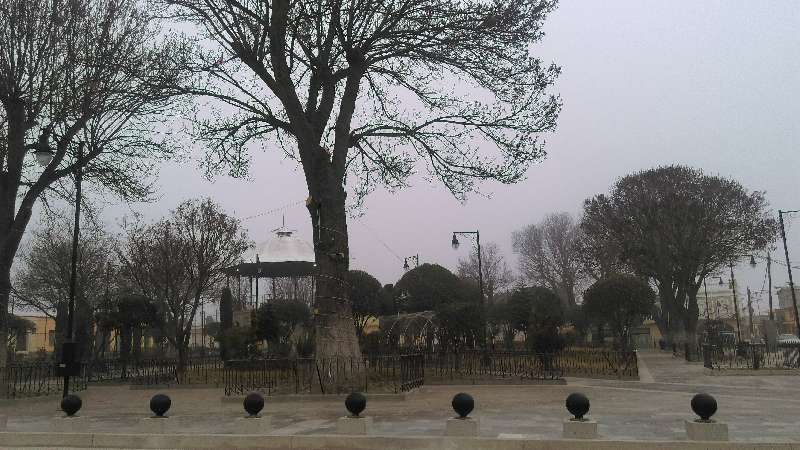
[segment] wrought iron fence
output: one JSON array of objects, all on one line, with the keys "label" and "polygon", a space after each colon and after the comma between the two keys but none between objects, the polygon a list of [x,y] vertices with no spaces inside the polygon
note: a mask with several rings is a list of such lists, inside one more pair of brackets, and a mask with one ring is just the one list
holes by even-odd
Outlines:
[{"label": "wrought iron fence", "polygon": [[250,360],[234,360],[226,362],[223,372],[225,391],[226,396],[245,394],[252,391],[258,391],[267,395],[284,394],[318,393],[327,394],[348,392],[354,390],[366,392],[404,392],[423,385],[425,377],[423,356],[419,354],[410,355],[370,356],[359,359],[337,357],[317,359],[309,358],[270,358]]},{"label": "wrought iron fence", "polygon": [[[57,374],[57,364],[50,362],[34,362],[30,363],[17,363],[4,367],[0,367],[0,398],[22,398],[61,394],[63,390],[63,377]],[[82,366],[80,375],[71,377],[70,390],[74,392],[85,390],[87,385],[86,368]]]},{"label": "wrought iron fence", "polygon": [[440,382],[444,381],[475,382],[482,379],[531,380],[557,379],[561,377],[561,371],[555,363],[553,355],[527,353],[519,352],[482,352],[478,350],[470,350],[454,353],[426,354],[425,364],[426,376],[430,379]]},{"label": "wrought iron fence", "polygon": [[565,376],[584,377],[638,378],[638,367],[635,353],[595,349],[586,350],[566,350],[555,353],[511,352],[491,352],[485,353],[478,350],[471,350],[457,353],[427,354],[425,360],[426,375],[430,380],[456,382],[474,382],[493,380],[512,380],[527,381],[560,379]]},{"label": "wrought iron fence", "polygon": [[87,371],[87,376],[90,382],[125,382],[137,385],[192,384],[209,385],[220,385],[223,380],[223,362],[214,356],[205,358],[192,358],[184,364],[183,370],[179,370],[178,360],[174,358],[152,358],[136,360],[124,360],[120,359],[100,360],[88,364]]},{"label": "wrought iron fence", "polygon": [[704,366],[713,370],[740,369],[800,369],[800,344],[781,344],[774,346],[764,344],[742,343],[737,345],[721,346],[708,344],[703,346],[703,356]]},{"label": "wrought iron fence", "polygon": [[567,349],[556,354],[556,363],[562,372],[563,376],[576,377],[638,379],[638,364],[636,352],[632,351],[600,350],[596,349],[585,350]]}]

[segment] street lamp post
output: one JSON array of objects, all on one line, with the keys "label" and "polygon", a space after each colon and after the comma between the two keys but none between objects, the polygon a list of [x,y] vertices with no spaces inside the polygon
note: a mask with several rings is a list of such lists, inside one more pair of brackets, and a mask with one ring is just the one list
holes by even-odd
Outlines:
[{"label": "street lamp post", "polygon": [[482,258],[480,242],[480,235],[478,230],[474,231],[463,231],[453,232],[452,240],[451,244],[454,249],[458,248],[460,244],[457,238],[457,235],[468,236],[475,235],[477,247],[479,284],[480,294],[480,304],[483,315],[483,322],[481,337],[481,343],[484,349],[486,348],[486,327],[487,327],[485,310],[484,297],[483,275],[482,270]]},{"label": "street lamp post", "polygon": [[[81,197],[82,193],[81,189],[82,173],[81,161],[83,157],[83,151],[84,141],[78,144],[75,168],[76,203],[72,246],[67,325],[66,338],[62,346],[61,361],[58,368],[64,376],[63,391],[63,396],[68,396],[70,375],[78,372],[75,362],[76,352],[74,337],[74,314],[77,277],[77,264]],[[38,164],[46,169],[54,159],[54,152],[45,144],[35,145],[33,152]]]},{"label": "street lamp post", "polygon": [[[740,317],[737,298],[736,291],[736,285],[734,273],[733,269],[735,264],[732,260],[730,264],[731,288],[733,296],[735,315],[737,326],[737,340],[741,341],[741,336]],[[750,256],[750,260],[749,265],[754,268],[757,266],[754,255],[740,255],[743,256]],[[749,300],[749,294],[748,295],[748,302]]]},{"label": "street lamp post", "polygon": [[748,285],[747,290],[747,302],[749,321],[749,326],[750,338],[752,342],[755,337],[755,331],[753,319],[753,311],[751,295],[751,291]]},{"label": "street lamp post", "polygon": [[784,225],[783,214],[799,212],[798,210],[785,211],[779,210],[779,221],[785,256],[788,274],[789,284],[793,306],[797,337],[800,337],[800,318],[798,315],[798,308],[792,273],[792,268],[790,262]]},{"label": "street lamp post", "polygon": [[774,322],[773,302],[772,293],[772,288],[771,265],[771,254],[769,251],[767,254],[767,264],[768,286],[768,291],[769,313],[769,321]]},{"label": "street lamp post", "polygon": [[741,332],[739,311],[737,298],[736,293],[736,287],[733,269],[734,265],[731,261],[730,265],[731,287],[733,297],[734,309],[735,316],[737,328],[737,342],[741,340]]},{"label": "street lamp post", "polygon": [[63,396],[67,396],[69,392],[70,376],[75,369],[76,345],[74,341],[74,318],[75,300],[77,277],[77,266],[78,248],[80,229],[80,208],[82,196],[82,175],[81,160],[83,156],[83,149],[84,143],[80,142],[78,146],[75,174],[76,198],[71,261],[71,269],[69,291],[68,316],[66,339],[63,345],[62,352],[62,365],[64,376]]}]

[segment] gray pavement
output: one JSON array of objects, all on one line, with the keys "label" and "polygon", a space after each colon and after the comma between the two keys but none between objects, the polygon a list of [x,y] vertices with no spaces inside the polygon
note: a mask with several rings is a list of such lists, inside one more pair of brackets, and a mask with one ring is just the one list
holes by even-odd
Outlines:
[{"label": "gray pavement", "polygon": [[[693,419],[688,400],[697,392],[708,392],[715,396],[719,404],[718,420],[729,423],[731,440],[757,442],[800,442],[800,375],[723,377],[706,375],[701,365],[688,363],[669,354],[654,351],[640,353],[641,381],[627,381],[568,378],[568,385],[427,386],[405,398],[369,402],[365,414],[373,417],[375,434],[394,436],[442,435],[446,418],[453,416],[449,401],[456,392],[470,392],[477,399],[473,417],[480,418],[482,437],[528,437],[557,440],[561,434],[562,420],[568,416],[564,408],[564,399],[571,392],[580,391],[588,395],[592,403],[590,417],[598,421],[600,434],[608,439],[655,440],[684,440],[683,419]],[[83,416],[90,432],[136,433],[141,431],[137,422],[149,413],[148,400],[157,390],[132,390],[125,386],[91,386],[82,396],[84,400]],[[222,389],[164,389],[173,399],[170,422],[182,433],[231,433],[236,419],[244,414],[239,402],[222,401]],[[341,401],[274,401],[268,398],[265,413],[272,416],[272,433],[281,435],[333,433],[336,419],[345,414]],[[44,400],[22,400],[0,405],[0,415],[8,415],[8,431],[47,431],[53,418],[59,414],[57,399]]]}]

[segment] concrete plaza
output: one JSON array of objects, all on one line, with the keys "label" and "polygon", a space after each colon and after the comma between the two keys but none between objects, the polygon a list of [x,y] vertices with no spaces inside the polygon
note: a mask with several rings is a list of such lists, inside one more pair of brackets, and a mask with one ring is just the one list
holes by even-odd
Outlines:
[{"label": "concrete plaza", "polygon": [[[364,414],[373,418],[372,434],[386,436],[441,436],[444,432],[446,419],[454,415],[449,403],[455,393],[463,391],[473,395],[477,404],[472,416],[480,419],[480,437],[544,439],[560,439],[562,430],[562,422],[568,415],[564,407],[564,398],[573,391],[584,392],[591,400],[590,418],[597,421],[601,439],[658,441],[686,439],[683,420],[695,418],[689,407],[690,398],[697,392],[709,392],[717,398],[719,410],[715,418],[730,425],[730,440],[742,442],[800,442],[800,376],[709,376],[699,364],[689,364],[666,353],[643,351],[640,355],[640,381],[621,381],[569,378],[566,385],[426,386],[402,399],[398,398],[369,401]],[[149,390],[131,389],[127,386],[92,386],[82,394],[84,431],[95,433],[143,433],[139,420],[150,415],[148,406],[149,398],[157,392],[167,393],[172,399],[170,427],[178,433],[222,434],[236,432],[236,420],[244,415],[241,402],[223,401],[221,389],[175,389]],[[341,400],[328,399],[308,401],[275,400],[268,398],[264,413],[271,416],[271,428],[265,432],[274,435],[334,435],[337,419],[346,414]],[[51,431],[53,419],[59,415],[57,398],[8,401],[0,404],[0,414],[8,417],[7,432]]]}]

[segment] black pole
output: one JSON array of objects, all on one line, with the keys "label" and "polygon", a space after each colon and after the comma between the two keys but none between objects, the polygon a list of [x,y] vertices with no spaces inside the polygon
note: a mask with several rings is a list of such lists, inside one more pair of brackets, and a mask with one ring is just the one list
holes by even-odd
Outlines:
[{"label": "black pole", "polygon": [[[457,248],[459,244],[456,235],[475,235],[476,237],[478,262],[480,297],[480,306],[483,316],[482,331],[479,337],[483,348],[486,349],[486,334],[487,324],[484,297],[483,275],[482,270],[482,259],[479,230],[474,231],[453,231],[453,247]],[[418,256],[417,254],[417,265],[418,263]]]},{"label": "black pole", "polygon": [[256,255],[256,272],[255,299],[255,309],[257,310],[259,306],[259,282],[261,270],[259,257],[260,256]]},{"label": "black pole", "polygon": [[482,334],[481,339],[483,348],[486,349],[487,345],[487,325],[484,292],[483,276],[482,269],[482,258],[479,231],[476,231],[477,254],[478,258],[479,283],[480,293],[480,306],[482,311],[483,319]]},{"label": "black pole", "polygon": [[81,160],[83,156],[83,141],[78,146],[75,174],[76,197],[72,247],[71,262],[71,269],[69,291],[68,314],[67,328],[65,344],[72,348],[68,351],[62,350],[62,357],[64,364],[63,396],[65,397],[69,394],[70,372],[72,370],[75,356],[74,340],[74,318],[75,298],[77,278],[77,269],[78,247],[80,228],[81,185],[82,175]]},{"label": "black pole", "polygon": [[736,293],[736,288],[734,275],[733,268],[733,263],[730,264],[731,283],[731,287],[733,295],[734,307],[735,316],[737,327],[737,342],[742,340],[741,339],[740,317],[739,314],[738,303]]},{"label": "black pole", "polygon": [[773,303],[772,292],[772,288],[771,265],[771,255],[768,251],[767,256],[767,264],[768,286],[768,290],[769,312],[769,319],[771,322],[774,321]]},{"label": "black pole", "polygon": [[705,342],[711,342],[711,329],[709,305],[707,290],[706,280],[704,276],[703,283],[705,300],[706,312],[705,328],[706,330]]},{"label": "black pole", "polygon": [[788,250],[783,218],[782,213],[794,212],[796,211],[783,211],[779,210],[779,220],[784,249],[789,281],[789,287],[791,292],[791,296],[793,304],[794,315],[796,328],[796,333],[799,338],[800,336],[800,317],[798,317],[798,309],[796,296],[792,274],[792,268],[790,262]]},{"label": "black pole", "polygon": [[749,324],[750,338],[752,342],[755,333],[754,329],[753,316],[753,312],[751,296],[751,292],[748,285],[747,290],[748,311],[749,317]]}]

